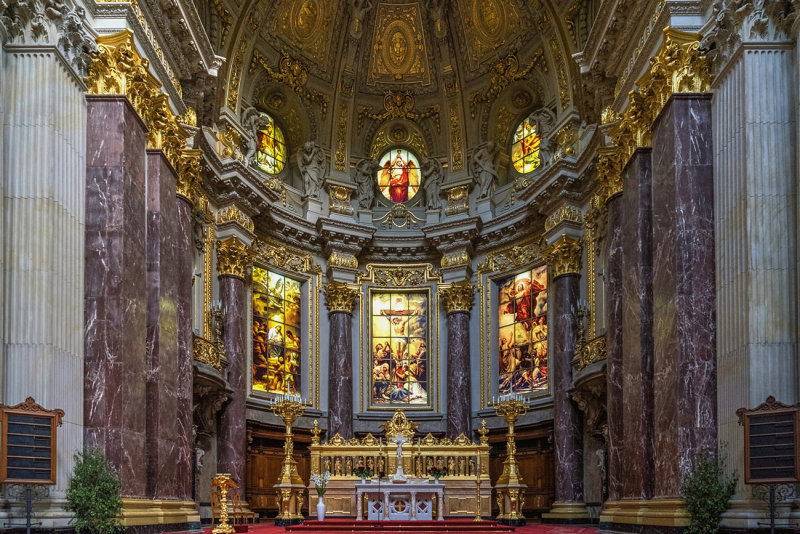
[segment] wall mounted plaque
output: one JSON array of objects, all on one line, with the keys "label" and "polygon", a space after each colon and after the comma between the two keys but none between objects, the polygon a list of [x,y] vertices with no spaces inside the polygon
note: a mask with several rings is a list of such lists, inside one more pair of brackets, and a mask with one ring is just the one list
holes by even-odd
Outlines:
[{"label": "wall mounted plaque", "polygon": [[764,403],[752,410],[742,408],[736,411],[740,425],[744,425],[745,448],[745,484],[779,484],[800,482],[800,467],[798,442],[800,441],[800,403],[790,407],[777,401],[770,395]]},{"label": "wall mounted plaque", "polygon": [[62,425],[63,409],[47,410],[35,403],[33,397],[28,397],[25,402],[14,406],[0,405],[0,420],[2,424],[2,430],[0,450],[0,483],[56,485],[56,428]]}]

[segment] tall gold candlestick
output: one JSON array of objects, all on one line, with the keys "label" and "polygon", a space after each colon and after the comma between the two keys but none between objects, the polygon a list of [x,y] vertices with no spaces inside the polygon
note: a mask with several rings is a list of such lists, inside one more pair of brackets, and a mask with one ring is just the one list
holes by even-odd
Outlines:
[{"label": "tall gold candlestick", "polygon": [[508,425],[507,440],[506,446],[507,450],[507,455],[503,465],[503,472],[496,485],[500,510],[498,517],[498,522],[516,526],[525,525],[525,519],[522,513],[522,507],[524,503],[524,498],[522,494],[527,486],[521,480],[516,459],[515,424],[517,418],[527,412],[527,402],[518,396],[503,399],[493,404],[496,414],[504,419]]},{"label": "tall gold candlestick", "polygon": [[218,473],[212,480],[212,486],[220,488],[220,523],[212,531],[213,534],[230,534],[234,532],[234,527],[228,523],[228,501],[227,497],[229,489],[234,489],[238,488],[235,482],[230,478],[230,474],[224,473]]},{"label": "tall gold candlestick", "polygon": [[284,455],[281,472],[275,488],[278,494],[279,514],[274,522],[278,526],[288,526],[302,522],[303,518],[301,510],[305,486],[297,471],[297,463],[293,456],[293,441],[292,426],[294,422],[305,410],[305,404],[294,396],[281,397],[272,404],[272,411],[284,421],[285,427],[285,436]]}]

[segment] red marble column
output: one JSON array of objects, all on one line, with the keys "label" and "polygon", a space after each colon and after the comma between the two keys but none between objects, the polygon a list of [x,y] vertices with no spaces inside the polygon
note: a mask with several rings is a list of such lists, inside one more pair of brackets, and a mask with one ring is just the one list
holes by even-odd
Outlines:
[{"label": "red marble column", "polygon": [[332,311],[329,313],[330,327],[329,378],[329,412],[328,435],[333,436],[338,433],[347,440],[353,436],[353,382],[352,359],[352,313],[345,311]]},{"label": "red marble column", "polygon": [[607,314],[606,344],[607,348],[607,413],[608,435],[608,462],[607,467],[609,500],[616,501],[622,497],[622,483],[624,470],[623,439],[625,426],[624,419],[623,392],[622,293],[623,264],[622,249],[623,202],[621,194],[617,194],[607,201],[608,215],[608,250],[606,274]]},{"label": "red marble column", "polygon": [[119,471],[121,480],[121,494],[126,497],[146,497],[146,491],[146,397],[146,342],[147,334],[146,241],[145,126],[127,99],[122,96],[87,96],[87,161],[85,243],[85,283],[84,434],[86,447],[99,447]]},{"label": "red marble column", "polygon": [[470,315],[469,311],[458,310],[447,313],[447,343],[447,437],[454,439],[462,433],[470,439],[472,435],[471,426],[471,399],[470,354],[470,336],[469,325]]},{"label": "red marble column", "polygon": [[676,94],[671,97],[654,125],[653,136],[653,197],[659,199],[654,205],[654,263],[657,267],[654,280],[655,351],[654,356],[655,395],[658,400],[655,410],[655,497],[673,498],[679,495],[680,480],[686,475],[698,452],[717,449],[716,347],[713,168],[711,120],[711,94]]},{"label": "red marble column", "polygon": [[192,433],[193,391],[193,336],[191,315],[193,255],[193,228],[192,205],[186,198],[179,196],[175,199],[176,207],[175,269],[176,273],[177,361],[177,416],[175,422],[175,444],[177,452],[176,468],[177,488],[176,494],[179,499],[190,500],[192,495],[192,465],[193,443]]},{"label": "red marble column", "polygon": [[637,500],[648,499],[652,496],[653,470],[653,427],[652,423],[653,399],[652,371],[653,353],[653,302],[652,283],[653,271],[652,248],[652,192],[651,149],[641,149],[636,150],[623,171],[623,187],[624,221],[622,225],[623,270],[622,289],[622,332],[623,356],[622,395],[624,427],[624,458],[627,465],[636,465],[636,469],[623,469],[623,498]]}]

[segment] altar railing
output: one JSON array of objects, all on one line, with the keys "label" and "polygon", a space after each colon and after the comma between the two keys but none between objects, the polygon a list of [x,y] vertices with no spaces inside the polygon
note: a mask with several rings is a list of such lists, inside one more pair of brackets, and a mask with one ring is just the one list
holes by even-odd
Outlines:
[{"label": "altar railing", "polygon": [[[481,480],[481,514],[487,517],[490,513],[490,500],[492,488],[489,475],[489,447],[485,422],[478,432],[481,436],[479,443],[475,443],[462,434],[453,441],[447,438],[439,439],[430,434],[423,437],[414,435],[414,429],[418,425],[407,420],[400,410],[385,426],[387,431],[383,436],[376,437],[370,434],[361,439],[353,438],[346,440],[337,434],[326,443],[320,443],[318,430],[312,430],[312,443],[309,448],[311,456],[311,470],[318,473],[330,470],[331,476],[324,498],[326,505],[326,515],[337,517],[352,517],[356,516],[355,485],[361,479],[352,472],[359,467],[365,467],[374,472],[373,483],[378,484],[378,473],[385,473],[380,484],[391,484],[390,478],[397,470],[397,445],[388,440],[401,432],[409,439],[402,448],[403,471],[410,478],[434,480],[428,473],[431,467],[446,468],[448,473],[440,478],[439,483],[445,485],[444,515],[451,517],[475,517],[477,480]],[[308,485],[312,508],[316,502],[314,486],[312,482]]]}]

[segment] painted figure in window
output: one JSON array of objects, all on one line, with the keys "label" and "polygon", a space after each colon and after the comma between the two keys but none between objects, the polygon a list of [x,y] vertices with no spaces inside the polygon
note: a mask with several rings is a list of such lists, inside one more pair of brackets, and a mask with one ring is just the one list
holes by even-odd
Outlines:
[{"label": "painted figure in window", "polygon": [[255,158],[258,165],[262,170],[270,174],[277,174],[281,172],[285,161],[286,147],[282,131],[275,124],[272,118],[265,114],[262,114],[262,118],[266,123],[263,129],[256,131],[257,141],[257,148]]},{"label": "painted figure in window", "polygon": [[396,203],[406,202],[416,194],[420,186],[420,169],[415,157],[405,150],[398,149],[394,151],[390,151],[381,158],[382,163],[378,174],[378,184],[381,191],[386,198]]},{"label": "painted figure in window", "polygon": [[536,124],[527,117],[518,127],[514,134],[512,148],[512,160],[515,170],[521,174],[530,172],[537,168],[541,163],[540,154],[541,137],[538,133]]}]

